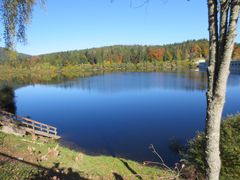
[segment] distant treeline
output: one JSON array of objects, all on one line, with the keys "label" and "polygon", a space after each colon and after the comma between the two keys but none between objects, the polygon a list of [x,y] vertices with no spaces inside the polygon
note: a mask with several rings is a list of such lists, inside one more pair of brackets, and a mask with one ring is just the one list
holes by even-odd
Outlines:
[{"label": "distant treeline", "polygon": [[[36,56],[30,56],[23,54],[14,53],[0,47],[0,83],[5,81],[10,82],[14,82],[16,81],[26,83],[26,80],[33,83],[44,82],[50,82],[57,79],[71,79],[109,72],[135,72],[170,71],[194,69],[196,66],[195,60],[201,58],[208,59],[208,42],[205,38],[200,40],[193,40],[180,43],[158,46],[144,46],[136,45],[128,46],[120,45],[89,49],[54,53]],[[236,44],[233,56],[234,59],[240,59],[240,44]]]},{"label": "distant treeline", "polygon": [[[191,40],[180,43],[176,43],[172,44],[157,46],[149,46],[133,45],[129,46],[125,45],[119,45],[97,48],[60,52],[35,56],[17,56],[17,58],[12,58],[12,56],[4,56],[6,60],[0,59],[1,63],[2,62],[14,65],[19,64],[30,66],[36,64],[43,63],[47,63],[54,66],[61,67],[69,65],[90,64],[106,65],[115,64],[135,64],[148,62],[149,63],[156,62],[177,61],[188,60],[190,61],[201,58],[208,59],[208,39],[201,39],[199,40]],[[240,59],[240,44],[236,44],[235,49],[233,55],[233,59]],[[1,57],[1,51],[0,54]]]},{"label": "distant treeline", "polygon": [[136,64],[144,62],[166,61],[187,60],[193,60],[199,58],[208,58],[208,42],[205,38],[201,40],[193,40],[180,43],[158,46],[149,46],[131,45],[133,46],[119,45],[98,48],[61,52],[43,55],[32,57],[32,61],[36,62],[47,62],[53,65],[60,66],[64,66],[70,64],[74,65],[79,64],[116,64],[129,63]]},{"label": "distant treeline", "polygon": [[[129,46],[125,45],[119,45],[88,49],[60,52],[35,56],[26,56],[21,55],[13,56],[12,55],[8,56],[4,55],[5,60],[0,58],[0,63],[4,63],[11,65],[19,65],[33,66],[33,65],[46,63],[59,68],[70,65],[93,64],[103,65],[120,64],[136,64],[166,62],[187,60],[190,61],[201,58],[208,59],[208,39],[201,39],[199,40],[194,40],[186,41],[181,43],[177,43],[159,46],[147,46],[133,45]],[[240,59],[240,44],[236,44],[233,55],[233,59]],[[0,57],[3,56],[2,50],[0,53]]]}]

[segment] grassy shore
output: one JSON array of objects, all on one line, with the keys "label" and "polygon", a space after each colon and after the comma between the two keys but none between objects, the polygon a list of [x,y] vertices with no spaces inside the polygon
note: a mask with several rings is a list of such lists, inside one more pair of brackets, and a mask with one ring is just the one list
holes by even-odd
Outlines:
[{"label": "grassy shore", "polygon": [[79,77],[84,77],[106,72],[135,72],[170,71],[174,71],[183,69],[187,69],[196,68],[196,65],[190,61],[187,60],[183,61],[159,62],[150,63],[150,62],[134,64],[130,63],[122,64],[83,64],[73,65],[71,64],[63,66],[55,66],[48,63],[42,63],[30,65],[28,66],[20,64],[16,65],[0,64],[0,81],[16,82],[15,81],[21,82],[30,81],[34,83],[43,82],[47,82],[58,79],[60,76],[69,79]]},{"label": "grassy shore", "polygon": [[92,156],[81,153],[62,146],[52,140],[43,138],[38,138],[31,136],[18,137],[0,132],[0,179],[39,179],[43,178],[49,179],[58,177],[61,179],[78,179],[82,178],[89,179],[158,179],[168,179],[175,176],[174,172],[169,171],[154,167],[148,167],[134,161],[106,156]]}]

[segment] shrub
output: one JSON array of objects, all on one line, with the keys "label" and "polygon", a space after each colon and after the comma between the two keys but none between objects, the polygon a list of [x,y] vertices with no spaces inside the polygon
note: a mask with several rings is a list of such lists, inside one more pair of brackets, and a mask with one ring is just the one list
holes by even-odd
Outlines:
[{"label": "shrub", "polygon": [[[227,119],[222,122],[221,129],[220,148],[222,165],[221,170],[221,179],[238,179],[240,176],[240,114],[237,115],[228,117]],[[206,141],[205,134],[201,132],[197,134],[195,138],[189,141],[188,146],[188,150],[183,155],[183,157],[189,161],[191,165],[193,165],[197,170],[200,174],[204,174],[205,168],[206,170],[205,159],[205,143]]]}]

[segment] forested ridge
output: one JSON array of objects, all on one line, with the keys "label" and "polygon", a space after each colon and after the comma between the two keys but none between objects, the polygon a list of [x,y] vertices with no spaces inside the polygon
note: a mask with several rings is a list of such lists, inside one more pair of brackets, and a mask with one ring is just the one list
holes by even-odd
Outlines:
[{"label": "forested ridge", "polygon": [[[87,49],[82,50],[78,50],[59,52],[34,56],[28,56],[20,54],[14,58],[15,60],[14,64],[17,63],[29,64],[40,63],[48,63],[55,66],[61,66],[83,64],[118,64],[129,63],[136,64],[144,62],[176,61],[187,60],[193,60],[201,58],[208,59],[209,50],[208,49],[209,44],[207,39],[202,39],[198,40],[190,40],[179,43],[170,44],[164,45],[146,46],[142,45],[118,45]],[[6,63],[12,62],[12,56],[6,55],[3,49],[0,53],[0,61]],[[240,44],[236,44],[235,49],[233,55],[233,59],[240,59]]]},{"label": "forested ridge", "polygon": [[[136,64],[140,62],[168,61],[181,60],[192,60],[200,58],[208,59],[208,53],[209,55],[208,46],[209,48],[208,40],[204,39],[198,40],[191,40],[180,43],[177,43],[165,45],[148,46],[134,45],[119,45],[96,48],[81,50],[70,51],[60,52],[42,55],[33,57],[36,59],[44,62],[48,62],[54,65],[77,64],[84,64],[88,63],[92,64],[96,64],[109,63],[107,64],[116,63],[120,64],[123,63],[131,63]],[[235,49],[233,56],[233,59],[240,59],[240,44],[236,44]]]},{"label": "forested ridge", "polygon": [[190,60],[198,58],[207,58],[208,54],[208,41],[204,39],[200,40],[195,40],[187,41],[180,43],[171,44],[165,45],[160,46],[160,45],[155,46],[127,45],[119,45],[88,49],[62,52],[47,54],[33,57],[44,62],[49,62],[56,65],[63,65],[67,63],[74,64],[83,64],[88,63],[93,64],[110,63],[119,63],[117,64],[126,63],[131,63],[136,64],[140,62],[164,61],[181,60]]},{"label": "forested ridge", "polygon": [[32,56],[26,54],[20,53],[19,53],[15,51],[8,50],[5,48],[0,47],[0,63],[7,62],[11,59],[15,58],[21,61],[21,60],[26,59],[30,59]]}]

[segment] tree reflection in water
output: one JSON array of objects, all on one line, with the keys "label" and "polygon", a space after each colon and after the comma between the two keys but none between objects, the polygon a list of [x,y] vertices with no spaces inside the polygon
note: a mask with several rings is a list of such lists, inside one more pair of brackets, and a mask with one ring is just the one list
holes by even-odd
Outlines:
[{"label": "tree reflection in water", "polygon": [[5,85],[1,88],[0,89],[0,109],[3,110],[10,112],[14,114],[16,113],[15,95],[14,89],[12,87]]}]

